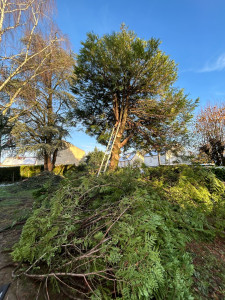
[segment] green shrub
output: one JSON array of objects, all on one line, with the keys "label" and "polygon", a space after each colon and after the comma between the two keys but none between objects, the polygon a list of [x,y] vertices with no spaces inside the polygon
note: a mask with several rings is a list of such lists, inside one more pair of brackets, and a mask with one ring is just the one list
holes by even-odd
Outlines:
[{"label": "green shrub", "polygon": [[220,209],[220,218],[225,217],[224,202],[224,186],[211,172],[206,169],[181,166],[182,167],[170,169],[168,173],[165,168],[159,168],[142,174],[136,169],[121,169],[113,173],[109,173],[96,178],[96,176],[81,176],[75,180],[65,179],[58,190],[50,200],[47,195],[24,226],[20,241],[14,248],[13,255],[14,260],[33,265],[29,273],[36,278],[51,278],[58,287],[64,282],[63,288],[70,286],[68,290],[74,298],[78,298],[82,294],[93,299],[194,299],[191,291],[193,268],[191,259],[185,248],[187,242],[194,238],[212,238],[220,229],[217,223],[217,214]]}]

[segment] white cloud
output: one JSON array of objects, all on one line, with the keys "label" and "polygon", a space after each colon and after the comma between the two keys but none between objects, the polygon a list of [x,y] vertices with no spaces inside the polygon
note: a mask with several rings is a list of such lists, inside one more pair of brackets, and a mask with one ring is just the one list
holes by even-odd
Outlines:
[{"label": "white cloud", "polygon": [[220,55],[216,60],[207,62],[203,68],[198,71],[199,72],[206,72],[219,71],[223,71],[221,70],[225,69],[225,53],[224,53]]}]

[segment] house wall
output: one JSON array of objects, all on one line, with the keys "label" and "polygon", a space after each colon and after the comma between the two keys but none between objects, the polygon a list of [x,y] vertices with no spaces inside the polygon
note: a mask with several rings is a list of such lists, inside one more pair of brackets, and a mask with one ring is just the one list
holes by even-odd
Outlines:
[{"label": "house wall", "polygon": [[[174,156],[175,155],[170,152],[168,152],[164,155],[161,155],[160,157],[161,165],[168,165],[185,164],[189,164],[191,163],[187,161],[183,161],[182,158]],[[146,166],[151,166],[153,167],[158,166],[158,157],[159,156],[155,155],[150,156],[148,155],[144,157],[144,162]]]},{"label": "house wall", "polygon": [[[144,158],[144,162],[146,166],[150,166],[155,167],[159,165],[158,162],[158,157],[157,155],[153,155],[151,156],[145,156]],[[166,158],[166,156],[165,155],[161,155],[160,158],[161,164],[163,165],[167,163]]]},{"label": "house wall", "polygon": [[121,168],[126,167],[130,165],[130,161],[126,160],[127,161],[119,161],[118,166],[119,167]]}]

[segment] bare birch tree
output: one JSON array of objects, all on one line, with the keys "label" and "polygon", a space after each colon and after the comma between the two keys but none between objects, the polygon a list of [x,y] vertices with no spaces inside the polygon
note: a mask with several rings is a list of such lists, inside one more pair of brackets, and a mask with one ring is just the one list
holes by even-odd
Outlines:
[{"label": "bare birch tree", "polygon": [[[0,93],[7,93],[9,97],[7,103],[2,103],[3,109],[3,114],[6,114],[7,110],[12,106],[27,83],[38,75],[41,69],[51,52],[52,51],[46,51],[51,48],[53,44],[58,42],[59,39],[57,38],[56,29],[52,29],[48,43],[43,46],[43,48],[38,48],[38,52],[34,53],[31,50],[32,42],[35,36],[41,32],[44,32],[46,28],[54,28],[52,25],[51,16],[54,6],[54,0],[0,0],[0,58],[1,62],[0,71]],[[35,70],[32,70],[32,78],[29,78],[21,84],[16,83],[16,77],[30,66],[30,61],[38,55],[42,54],[43,53],[39,66],[35,66]],[[26,43],[21,42],[25,37]]]},{"label": "bare birch tree", "polygon": [[[12,135],[17,147],[17,154],[21,153],[32,152],[44,159],[44,169],[49,171],[53,170],[56,160],[57,155],[59,150],[68,146],[64,139],[69,135],[70,126],[74,126],[73,115],[69,112],[76,108],[76,102],[74,97],[70,91],[70,86],[73,75],[74,56],[65,42],[53,45],[46,50],[51,55],[46,55],[44,51],[33,57],[33,53],[38,53],[40,49],[45,49],[44,45],[48,43],[49,38],[44,38],[37,34],[32,41],[31,46],[31,51],[30,55],[32,58],[27,65],[27,69],[16,78],[20,84],[28,79],[29,81],[21,92],[16,104],[18,118],[12,130]],[[39,65],[39,74],[33,78],[33,74]],[[42,61],[45,56],[45,63],[40,66]],[[30,41],[24,40],[25,43]],[[21,59],[23,62],[23,55]]]}]

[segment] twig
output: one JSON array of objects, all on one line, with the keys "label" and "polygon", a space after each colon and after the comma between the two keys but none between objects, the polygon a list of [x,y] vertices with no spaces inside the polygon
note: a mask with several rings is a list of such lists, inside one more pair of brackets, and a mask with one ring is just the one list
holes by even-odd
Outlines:
[{"label": "twig", "polygon": [[46,291],[47,299],[50,300],[47,286],[48,277],[46,277],[45,288],[46,286]]},{"label": "twig", "polygon": [[34,300],[38,300],[39,295],[41,286],[42,284],[42,282],[40,282],[39,287],[37,292],[36,299]]},{"label": "twig", "polygon": [[[73,290],[74,291],[84,295],[85,296],[87,296],[86,293],[84,293],[79,290],[75,289],[75,288],[70,286],[60,279],[59,277],[55,276],[55,277],[57,280],[68,288]],[[76,298],[70,298],[73,299],[78,299]]]},{"label": "twig", "polygon": [[[84,300],[81,298],[76,297],[78,296],[74,297],[67,293],[63,287],[61,285],[61,289],[64,294],[70,299],[75,300]],[[87,297],[87,295],[84,296]],[[89,297],[88,299],[90,299]]]},{"label": "twig", "polygon": [[108,186],[111,184],[106,184],[104,185],[97,185],[89,189],[90,190],[84,191],[86,192],[82,194],[79,198],[80,201],[86,194],[87,194],[91,191],[96,188],[105,187],[103,186]]},{"label": "twig", "polygon": [[67,276],[76,277],[81,277],[83,278],[84,276],[99,275],[99,273],[105,273],[107,271],[112,271],[113,269],[111,268],[109,269],[101,270],[96,272],[92,272],[81,274],[83,273],[73,273],[67,272],[69,273],[63,272],[54,273],[44,274],[30,274],[24,273],[27,277],[34,278],[36,278],[43,279],[47,277],[64,276],[69,277]]},{"label": "twig", "polygon": [[102,239],[93,249],[93,250],[103,243],[103,239],[104,240],[106,236],[109,232],[111,229],[115,224],[122,216],[128,209],[130,206],[130,205],[123,210],[123,211],[116,219],[109,227],[105,233]]},{"label": "twig", "polygon": [[[84,254],[81,256],[77,257],[70,261],[57,268],[56,270],[60,269],[77,261],[90,257],[90,255],[91,255],[101,250],[101,248],[97,249],[93,249],[95,248],[91,249],[88,253]],[[108,240],[109,239],[105,239],[105,240],[102,241],[104,242]]]},{"label": "twig", "polygon": [[87,285],[93,294],[99,299],[101,299],[97,296],[99,295],[96,295],[96,294],[89,284],[86,278],[86,276],[84,276],[84,279]]},{"label": "twig", "polygon": [[15,275],[15,272],[16,268],[12,274],[12,277],[18,277],[24,274],[26,275],[29,270],[39,261],[47,254],[45,253],[35,261],[26,271],[19,273],[21,274]]}]

